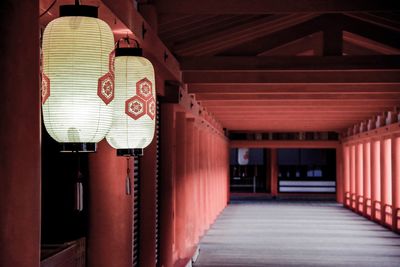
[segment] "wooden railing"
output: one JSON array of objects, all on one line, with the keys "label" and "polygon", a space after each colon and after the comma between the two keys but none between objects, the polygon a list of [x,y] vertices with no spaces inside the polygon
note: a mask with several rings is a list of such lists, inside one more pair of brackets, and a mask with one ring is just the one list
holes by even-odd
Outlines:
[{"label": "wooden railing", "polygon": [[350,192],[345,192],[344,201],[344,205],[349,208],[350,208],[351,204],[351,197]]},{"label": "wooden railing", "polygon": [[383,224],[388,227],[391,228],[392,228],[393,218],[393,212],[392,205],[386,204],[383,207],[383,215],[382,213],[383,219]]},{"label": "wooden railing", "polygon": [[381,221],[381,217],[382,215],[381,211],[382,207],[381,206],[381,202],[376,200],[377,201],[373,201],[373,219],[377,221]]},{"label": "wooden railing", "polygon": [[366,198],[364,201],[364,209],[365,213],[364,215],[369,218],[372,218],[372,200],[370,198]]},{"label": "wooden railing", "polygon": [[86,258],[85,256],[86,252],[85,237],[74,241],[61,244],[42,245],[41,254],[41,262],[40,267],[85,267]]},{"label": "wooden railing", "polygon": [[363,214],[364,212],[364,197],[360,195],[359,194],[356,198],[356,212],[359,212],[357,213]]}]

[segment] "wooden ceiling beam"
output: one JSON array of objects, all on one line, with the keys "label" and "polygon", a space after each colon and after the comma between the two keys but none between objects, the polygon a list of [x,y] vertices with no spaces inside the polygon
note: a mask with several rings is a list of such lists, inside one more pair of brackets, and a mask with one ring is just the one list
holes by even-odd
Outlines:
[{"label": "wooden ceiling beam", "polygon": [[214,55],[228,48],[247,41],[256,39],[260,37],[283,29],[310,19],[316,16],[313,14],[292,14],[290,15],[277,15],[265,16],[243,24],[228,28],[222,31],[218,31],[180,44],[174,47],[174,52],[178,55],[182,56],[189,55],[193,55],[197,56],[202,55]]},{"label": "wooden ceiling beam", "polygon": [[299,84],[316,83],[324,83],[335,84],[348,83],[353,84],[376,83],[382,84],[385,83],[400,83],[400,70],[392,70],[335,70],[315,71],[299,70],[269,71],[261,70],[244,72],[243,70],[239,71],[187,71],[183,72],[183,81],[186,83],[199,83],[222,84],[233,84],[237,83],[244,84],[252,83],[265,84],[290,84],[295,83]]},{"label": "wooden ceiling beam", "polygon": [[267,94],[272,94],[291,93],[295,94],[302,93],[323,93],[328,94],[349,93],[365,93],[370,94],[393,93],[399,92],[399,86],[398,82],[393,84],[341,84],[339,87],[338,84],[261,84],[246,84],[248,85],[240,84],[229,85],[223,84],[188,84],[188,89],[189,93],[202,94],[200,93],[215,94],[223,94],[227,93],[234,94],[249,94],[253,93],[260,94],[260,93]]},{"label": "wooden ceiling beam", "polygon": [[284,45],[314,33],[318,32],[322,30],[323,20],[322,16],[317,16],[319,17],[312,18],[308,20],[291,26],[286,28],[249,41],[243,42],[235,46],[232,46],[217,54],[219,56],[255,56],[267,51]]},{"label": "wooden ceiling beam", "polygon": [[[263,107],[267,106],[280,108],[285,107],[335,107],[339,109],[343,107],[359,107],[363,108],[378,107],[393,107],[399,105],[399,100],[395,99],[387,100],[372,99],[360,100],[331,100],[327,101],[313,100],[294,100],[288,99],[290,100],[259,100],[261,101],[244,100],[239,103],[241,107]],[[237,101],[222,100],[220,101],[200,101],[204,106],[209,107],[230,107],[235,108],[239,106]]]},{"label": "wooden ceiling beam", "polygon": [[287,100],[291,99],[298,100],[318,100],[322,101],[337,100],[341,99],[345,101],[354,100],[366,100],[370,99],[379,100],[385,100],[396,99],[400,101],[400,90],[397,92],[382,94],[354,93],[338,94],[326,94],[322,93],[318,94],[295,94],[291,93],[283,94],[231,94],[227,93],[223,94],[207,94],[205,93],[196,95],[196,99],[199,101],[222,101],[220,100],[229,101],[238,101],[251,100],[255,101],[268,100]]},{"label": "wooden ceiling beam", "polygon": [[400,49],[400,31],[391,29],[367,22],[351,17],[344,15],[342,15],[340,20],[341,21],[337,22],[342,24],[342,30],[350,32],[359,35],[377,42],[390,46],[394,48]]},{"label": "wooden ceiling beam", "polygon": [[398,1],[394,0],[379,1],[373,0],[354,0],[350,1],[346,0],[264,0],[249,0],[245,1],[239,0],[203,0],[200,5],[197,0],[158,0],[156,2],[158,13],[193,14],[260,14],[283,13],[297,13],[306,12],[321,13],[352,12],[389,11],[396,11],[400,10],[400,5]]},{"label": "wooden ceiling beam", "polygon": [[258,56],[297,56],[307,51],[312,51],[312,56],[322,56],[323,40],[323,32],[318,32],[313,34],[309,35],[275,48],[270,49],[258,54]]},{"label": "wooden ceiling beam", "polygon": [[308,56],[300,57],[286,56],[267,57],[245,56],[229,56],[207,57],[184,57],[180,58],[180,63],[182,71],[236,71],[283,70],[330,70],[375,69],[400,69],[400,56],[390,56],[378,55],[376,56],[355,56],[307,57]]},{"label": "wooden ceiling beam", "polygon": [[400,49],[397,49],[386,45],[381,43],[379,43],[350,32],[345,31],[344,30],[343,35],[344,46],[346,46],[346,43],[358,46],[360,49],[372,51],[374,54],[393,55],[399,55],[400,53]]},{"label": "wooden ceiling beam", "polygon": [[345,13],[345,15],[354,18],[358,20],[364,21],[368,23],[377,25],[381,27],[383,27],[396,31],[400,31],[400,21],[392,20],[394,19],[384,17],[369,13]]}]

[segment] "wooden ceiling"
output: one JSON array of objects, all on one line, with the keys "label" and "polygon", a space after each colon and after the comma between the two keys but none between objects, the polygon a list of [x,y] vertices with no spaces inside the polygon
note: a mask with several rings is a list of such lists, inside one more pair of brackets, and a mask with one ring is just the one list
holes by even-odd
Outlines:
[{"label": "wooden ceiling", "polygon": [[[148,22],[141,22],[131,0],[81,0],[82,4],[93,4],[100,7],[100,18],[108,22],[117,37],[130,32],[136,36],[158,71],[158,88],[162,85],[164,79],[173,79],[183,84],[216,118],[226,129],[241,131],[298,132],[303,131],[342,131],[354,124],[387,110],[400,106],[400,1],[352,0],[188,0],[137,0],[139,10]],[[74,0],[57,0],[55,5],[41,17],[41,25],[45,26],[52,19],[58,16],[57,12],[59,4],[72,4]],[[41,12],[45,11],[55,0],[40,0]]]},{"label": "wooden ceiling", "polygon": [[333,0],[202,0],[164,0],[148,1],[142,0],[140,5],[154,5],[158,14],[158,35],[180,63],[184,85],[228,130],[253,131],[340,131],[372,116],[400,105],[400,3],[395,1],[355,0],[351,1]]}]

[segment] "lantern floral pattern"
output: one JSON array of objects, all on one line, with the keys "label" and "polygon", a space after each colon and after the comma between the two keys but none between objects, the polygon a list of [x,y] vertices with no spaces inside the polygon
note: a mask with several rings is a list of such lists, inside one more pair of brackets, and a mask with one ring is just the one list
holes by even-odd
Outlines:
[{"label": "lantern floral pattern", "polygon": [[136,83],[136,95],[125,102],[125,113],[133,119],[137,120],[146,114],[154,121],[156,110],[156,104],[154,99],[152,86],[152,82],[146,78],[143,78]]},{"label": "lantern floral pattern", "polygon": [[50,81],[48,77],[44,74],[42,74],[42,83],[41,90],[42,104],[44,104],[50,95]]}]

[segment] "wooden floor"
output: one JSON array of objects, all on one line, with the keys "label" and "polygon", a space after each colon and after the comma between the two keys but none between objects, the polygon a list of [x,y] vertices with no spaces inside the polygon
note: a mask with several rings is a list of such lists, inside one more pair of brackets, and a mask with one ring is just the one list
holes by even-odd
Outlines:
[{"label": "wooden floor", "polygon": [[343,266],[371,267],[400,266],[400,236],[332,202],[284,202],[271,201],[255,203],[249,202],[231,204],[223,212],[202,240],[200,246],[200,254],[194,266],[220,267],[237,266],[243,267],[280,266],[330,266],[334,267]]}]

